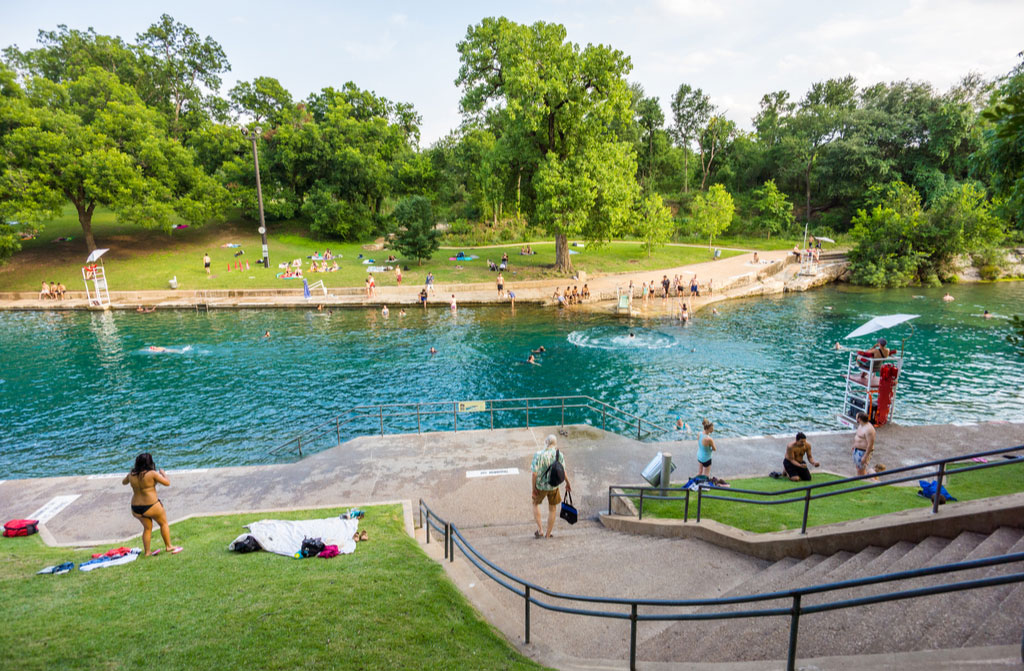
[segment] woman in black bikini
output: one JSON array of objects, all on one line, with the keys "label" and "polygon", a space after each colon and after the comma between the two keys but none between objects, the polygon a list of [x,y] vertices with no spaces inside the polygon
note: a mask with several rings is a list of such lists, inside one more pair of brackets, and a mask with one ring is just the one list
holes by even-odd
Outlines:
[{"label": "woman in black bikini", "polygon": [[150,453],[141,453],[136,459],[134,468],[122,481],[122,485],[131,485],[133,492],[131,503],[132,515],[139,520],[144,529],[143,533],[144,557],[159,554],[160,550],[151,553],[151,535],[154,520],[159,526],[167,553],[176,554],[183,548],[171,545],[169,529],[165,510],[156,493],[156,483],[171,486],[163,469],[157,471]]}]

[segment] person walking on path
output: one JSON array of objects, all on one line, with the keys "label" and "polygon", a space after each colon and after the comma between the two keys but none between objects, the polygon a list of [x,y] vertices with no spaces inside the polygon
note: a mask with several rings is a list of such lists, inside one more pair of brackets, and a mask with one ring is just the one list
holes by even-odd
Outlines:
[{"label": "person walking on path", "polygon": [[151,538],[153,521],[159,525],[166,551],[175,555],[183,549],[171,544],[169,528],[165,509],[156,492],[156,485],[171,486],[163,469],[156,470],[151,453],[142,453],[137,456],[134,467],[121,483],[132,487],[131,510],[133,516],[140,521],[144,530],[142,536],[145,557],[157,555],[160,551],[151,552]]},{"label": "person walking on path", "polygon": [[395,273],[396,279],[396,284],[400,286],[402,281],[402,271],[400,263],[399,265],[396,265]]},{"label": "person walking on path", "polygon": [[205,270],[208,275],[211,273],[211,260],[208,253],[204,253],[203,262]]},{"label": "person walking on path", "polygon": [[714,431],[714,427],[713,423],[705,419],[702,420],[703,430],[698,440],[698,447],[697,458],[699,465],[698,477],[703,476],[710,477],[710,468],[712,464],[712,452],[716,451],[716,446],[710,434]]},{"label": "person walking on path", "polygon": [[867,414],[859,411],[856,416],[858,424],[853,440],[852,451],[853,462],[858,476],[867,475],[870,457],[874,449],[876,429],[870,422]]},{"label": "person walking on path", "polygon": [[503,276],[501,272],[499,272],[496,279],[496,283],[498,295],[501,299],[504,295],[504,280]]},{"label": "person walking on path", "polygon": [[[558,480],[557,476],[551,477],[558,469],[554,467],[555,462],[561,466],[561,476],[565,483],[567,493],[571,491],[571,486],[564,470],[564,457],[557,448],[557,438],[551,433],[545,440],[545,447],[535,453],[531,464],[532,500],[536,525],[535,538],[552,537],[552,532],[555,521],[558,516],[557,506],[561,503],[560,481],[553,484],[551,480]],[[546,499],[548,503],[548,517],[546,531],[542,525],[541,505]]]},{"label": "person walking on path", "polygon": [[811,451],[811,446],[803,432],[798,432],[793,442],[789,443],[783,463],[784,473],[791,480],[795,482],[812,480],[809,469],[804,461],[805,455],[808,462],[815,467],[820,467],[820,463],[814,460]]}]

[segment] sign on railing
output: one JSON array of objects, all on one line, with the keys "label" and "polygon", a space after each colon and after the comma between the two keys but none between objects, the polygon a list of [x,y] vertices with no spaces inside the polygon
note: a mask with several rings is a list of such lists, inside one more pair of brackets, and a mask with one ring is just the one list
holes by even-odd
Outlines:
[{"label": "sign on railing", "polygon": [[460,401],[458,404],[458,412],[485,412],[487,409],[487,401]]}]

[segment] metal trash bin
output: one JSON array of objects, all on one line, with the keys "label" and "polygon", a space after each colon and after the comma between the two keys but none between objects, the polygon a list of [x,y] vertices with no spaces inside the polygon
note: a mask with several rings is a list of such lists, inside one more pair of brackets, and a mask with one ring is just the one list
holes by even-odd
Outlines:
[{"label": "metal trash bin", "polygon": [[[661,479],[662,461],[663,453],[659,451],[652,461],[642,470],[642,476],[651,486],[656,487],[660,486]],[[674,472],[678,466],[673,461],[671,465],[671,471]]]}]

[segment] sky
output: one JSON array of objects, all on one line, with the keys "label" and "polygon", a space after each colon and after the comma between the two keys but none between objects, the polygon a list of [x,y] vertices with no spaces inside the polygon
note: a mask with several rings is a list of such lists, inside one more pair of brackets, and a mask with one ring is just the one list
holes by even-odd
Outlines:
[{"label": "sky", "polygon": [[564,24],[572,43],[609,45],[629,55],[633,68],[627,79],[642,85],[647,96],[657,96],[670,121],[669,100],[682,82],[702,89],[729,118],[748,130],[764,93],[785,88],[798,101],[813,82],[853,74],[861,86],[906,79],[927,81],[943,92],[971,71],[992,79],[1006,73],[1020,61],[1018,55],[1024,48],[1024,0],[859,0],[845,3],[816,0],[590,0],[518,0],[514,2],[361,2],[308,0],[304,3],[177,0],[173,3],[134,1],[0,0],[0,46],[34,47],[39,29],[53,30],[58,24],[120,36],[131,43],[165,12],[221,44],[233,69],[224,76],[223,94],[238,81],[261,76],[274,76],[299,100],[326,86],[339,86],[349,81],[393,100],[412,103],[422,116],[422,145],[427,146],[460,125],[457,44],[484,16],[504,16],[521,23],[540,21]]}]

